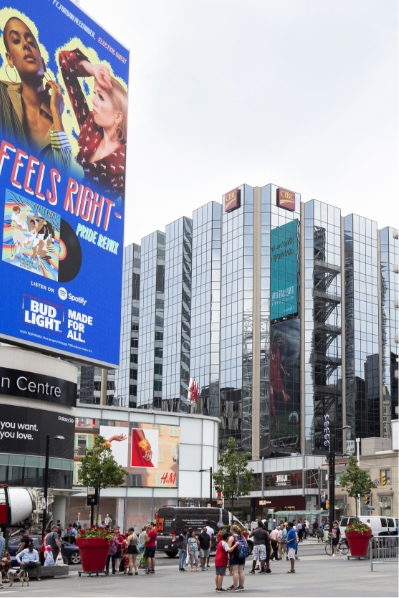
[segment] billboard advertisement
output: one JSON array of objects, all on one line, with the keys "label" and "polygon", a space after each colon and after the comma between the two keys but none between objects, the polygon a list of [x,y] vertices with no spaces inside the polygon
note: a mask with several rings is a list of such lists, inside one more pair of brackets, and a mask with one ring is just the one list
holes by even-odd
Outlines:
[{"label": "billboard advertisement", "polygon": [[270,252],[271,270],[271,276],[270,291],[271,295],[270,308],[270,319],[274,320],[298,313],[298,219],[295,219],[271,230]]},{"label": "billboard advertisement", "polygon": [[50,443],[50,457],[54,457],[66,459],[73,459],[74,451],[74,430],[75,418],[61,413],[25,407],[17,407],[9,405],[2,405],[2,414],[0,418],[0,453],[14,453],[26,455],[37,455],[46,456],[46,435],[49,430],[56,430],[57,435],[64,436],[64,440],[59,440]]},{"label": "billboard advertisement", "polygon": [[178,487],[180,432],[180,426],[174,426],[134,422],[134,423],[111,421],[105,422],[109,425],[100,425],[100,420],[80,418],[76,418],[75,441],[75,475],[74,484],[79,484],[79,464],[86,451],[94,446],[95,438],[99,434],[105,438],[116,460],[126,471],[126,486],[143,487],[174,488]]},{"label": "billboard advertisement", "polygon": [[300,318],[293,318],[282,322],[274,323],[271,327],[270,366],[270,431],[271,447],[275,450],[285,447],[293,449],[299,447],[300,416]]},{"label": "billboard advertisement", "polygon": [[5,2],[0,0],[0,230],[2,237],[0,264],[1,291],[0,338],[106,366],[119,365],[119,350],[125,190],[129,52],[72,2],[52,0],[12,0]]}]

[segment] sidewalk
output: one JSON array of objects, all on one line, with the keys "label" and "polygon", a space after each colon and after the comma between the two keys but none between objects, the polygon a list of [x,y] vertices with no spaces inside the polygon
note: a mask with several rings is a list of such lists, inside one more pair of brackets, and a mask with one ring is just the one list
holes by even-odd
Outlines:
[{"label": "sidewalk", "polygon": [[[249,575],[250,561],[246,565],[245,595],[252,597],[289,597],[302,598],[315,597],[332,598],[350,596],[351,598],[398,597],[398,564],[377,566],[375,573],[370,571],[370,562],[366,560],[348,560],[344,557],[331,558],[321,553],[313,556],[301,555],[300,561],[296,561],[296,575],[287,575],[288,564],[285,560],[271,563],[272,573],[265,575]],[[176,561],[168,562],[160,560],[155,575],[143,575],[129,577],[121,574],[95,577],[79,576],[76,570],[67,578],[38,582],[32,580],[28,591],[30,595],[46,598],[51,596],[64,597],[69,596],[90,598],[110,596],[127,597],[133,596],[158,597],[206,597],[215,596],[214,569],[203,572],[190,572],[182,573],[177,570]],[[5,585],[2,594],[14,594],[18,596],[22,594],[22,589],[15,583],[11,590]],[[224,588],[231,584],[232,580],[231,576],[225,576]]]}]

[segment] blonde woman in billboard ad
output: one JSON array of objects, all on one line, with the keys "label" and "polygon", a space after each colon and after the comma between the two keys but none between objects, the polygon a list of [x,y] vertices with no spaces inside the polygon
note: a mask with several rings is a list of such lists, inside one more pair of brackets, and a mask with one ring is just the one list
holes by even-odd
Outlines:
[{"label": "blonde woman in billboard ad", "polygon": [[[92,64],[88,59],[78,48],[72,51],[62,50],[59,54],[59,62],[62,75],[71,104],[80,129],[78,140],[79,151],[76,160],[83,167],[85,178],[90,184],[99,183],[111,197],[124,197],[125,183],[126,150],[127,128],[127,111],[128,103],[126,91],[120,82],[111,75],[107,66],[100,64]],[[95,77],[94,94],[92,100],[92,109],[90,110],[78,79],[84,77]]]},{"label": "blonde woman in billboard ad", "polygon": [[61,88],[56,82],[50,79],[42,53],[48,54],[38,42],[37,30],[31,20],[18,11],[6,8],[0,11],[0,24],[5,52],[2,71],[9,79],[0,81],[0,131],[1,137],[17,143],[36,152],[39,159],[48,158],[60,168],[66,168],[70,164],[72,151],[68,137],[64,130],[62,119],[64,105]]}]

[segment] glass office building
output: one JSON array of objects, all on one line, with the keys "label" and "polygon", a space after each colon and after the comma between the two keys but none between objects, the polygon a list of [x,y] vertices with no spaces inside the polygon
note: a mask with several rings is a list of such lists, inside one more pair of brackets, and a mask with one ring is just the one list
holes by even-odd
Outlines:
[{"label": "glass office building", "polygon": [[190,373],[191,320],[192,220],[185,216],[166,226],[165,263],[164,318],[162,380],[162,411],[190,412],[190,408],[187,402]]},{"label": "glass office building", "polygon": [[221,227],[222,205],[211,201],[193,212],[192,282],[191,317],[191,356],[190,365],[192,375],[198,384],[198,402],[196,410],[204,415],[219,416],[219,361],[220,339],[220,295],[221,273]]},{"label": "glass office building", "polygon": [[156,231],[142,239],[141,248],[140,277],[140,290],[138,352],[138,376],[137,407],[151,409],[162,409],[163,340],[164,330],[164,303],[165,269],[165,233]]},{"label": "glass office building", "polygon": [[115,371],[115,390],[114,405],[119,401],[121,405],[128,406],[133,408],[137,406],[138,357],[139,306],[140,296],[140,272],[141,246],[132,244],[124,248],[124,255],[122,297],[122,309],[120,355],[120,364],[119,369]]},{"label": "glass office building", "polygon": [[[174,411],[189,411],[220,417],[220,448],[233,435],[240,449],[249,451],[253,458],[286,456],[294,454],[323,455],[328,451],[323,422],[328,414],[337,452],[354,452],[356,438],[391,435],[390,423],[398,406],[397,366],[398,316],[398,234],[392,227],[378,231],[378,224],[355,214],[344,216],[339,208],[313,199],[303,204],[300,194],[271,184],[261,187],[240,186],[222,197],[222,205],[211,201],[194,211],[193,220],[182,218],[166,226],[166,234],[157,231],[143,239],[141,250],[138,355],[137,406]],[[186,402],[189,377],[198,382],[199,395],[196,407]],[[126,336],[122,350],[122,367],[126,370]]]}]

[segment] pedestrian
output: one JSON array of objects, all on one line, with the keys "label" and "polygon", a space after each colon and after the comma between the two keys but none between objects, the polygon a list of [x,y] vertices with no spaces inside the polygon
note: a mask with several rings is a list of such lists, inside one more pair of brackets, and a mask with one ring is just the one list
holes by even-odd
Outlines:
[{"label": "pedestrian", "polygon": [[298,542],[302,542],[303,536],[303,529],[302,522],[300,519],[296,526],[296,530],[298,535]]},{"label": "pedestrian", "polygon": [[20,529],[19,533],[20,539],[20,543],[18,549],[17,554],[21,552],[29,546],[30,540],[29,536],[25,529]]},{"label": "pedestrian", "polygon": [[319,525],[316,519],[315,520],[312,525],[313,529],[313,537],[318,537],[318,529]]},{"label": "pedestrian", "polygon": [[280,533],[280,526],[277,526],[269,535],[273,551],[271,560],[275,560],[277,561],[279,560],[278,553],[279,537]]},{"label": "pedestrian", "polygon": [[291,565],[290,570],[286,573],[295,573],[295,553],[297,546],[297,538],[293,523],[288,521],[288,530],[286,543],[288,551],[288,556]]},{"label": "pedestrian", "polygon": [[188,548],[189,562],[191,566],[191,571],[199,571],[198,564],[198,540],[196,534],[194,530],[192,530],[189,535],[188,542]]},{"label": "pedestrian", "polygon": [[64,529],[59,519],[58,519],[56,524],[58,529],[57,528],[57,532],[59,536],[59,538],[62,538],[62,533]]},{"label": "pedestrian", "polygon": [[304,538],[306,541],[308,534],[309,536],[309,523],[306,517],[303,523],[303,528]]},{"label": "pedestrian", "polygon": [[222,587],[223,581],[223,576],[225,575],[228,562],[229,555],[238,547],[239,543],[238,541],[230,546],[229,547],[228,540],[230,535],[229,532],[224,532],[222,535],[222,540],[218,543],[215,556],[215,578],[216,592],[220,592],[225,591]]},{"label": "pedestrian", "polygon": [[341,534],[340,529],[338,524],[338,520],[333,522],[332,537],[332,548],[333,554],[331,555],[335,558],[337,549],[339,543]]},{"label": "pedestrian", "polygon": [[8,574],[8,570],[12,568],[12,563],[10,555],[8,551],[9,550],[5,550],[2,557],[0,561],[0,589],[4,588],[3,587],[2,578],[3,574],[7,575]]},{"label": "pedestrian", "polygon": [[54,566],[55,563],[54,560],[52,552],[52,548],[51,545],[49,545],[45,547],[45,551],[44,556],[45,554],[44,566]]},{"label": "pedestrian", "polygon": [[116,574],[116,556],[118,548],[118,538],[115,531],[114,536],[109,546],[108,554],[106,564],[105,574],[109,576],[109,570],[110,560],[112,563],[112,574]]},{"label": "pedestrian", "polygon": [[[211,540],[210,547],[211,551],[212,549],[212,547],[214,539],[214,534],[215,532],[213,528],[211,527],[210,522],[208,519],[205,523],[208,535],[209,535]],[[208,558],[207,556],[207,561],[206,565],[209,569],[210,563],[210,552]]]},{"label": "pedestrian", "polygon": [[264,529],[262,521],[258,520],[258,528],[252,531],[249,537],[253,537],[253,554],[252,569],[249,573],[255,574],[256,561],[260,560],[261,569],[259,573],[265,573],[266,571],[265,565],[266,559],[266,542],[268,534]]},{"label": "pedestrian", "polygon": [[[244,575],[245,556],[242,555],[244,551],[240,548],[245,548],[244,544],[247,545],[245,538],[241,535],[239,527],[233,524],[230,529],[231,535],[228,541],[229,548],[238,543],[238,545],[234,551],[232,551],[230,559],[230,564],[233,576],[233,583],[228,590],[233,591],[244,591],[245,573]],[[248,547],[246,547],[246,553],[248,556]]]},{"label": "pedestrian", "polygon": [[121,567],[121,563],[123,556],[123,552],[125,548],[126,545],[124,536],[121,533],[119,528],[116,528],[114,533],[117,538],[118,542],[118,545],[116,555],[116,570],[118,571],[122,569],[122,570],[125,568]]},{"label": "pedestrian", "polygon": [[52,546],[52,550],[54,561],[55,563],[58,555],[61,551],[61,543],[60,538],[58,532],[58,527],[59,526],[55,525],[51,527],[51,532],[46,535],[45,542],[45,546],[50,545]]},{"label": "pedestrian", "polygon": [[143,527],[141,532],[139,536],[138,546],[140,554],[139,568],[146,569],[147,569],[147,559],[145,553],[145,545],[147,541],[148,538],[147,533],[147,526]]},{"label": "pedestrian", "polygon": [[206,571],[207,567],[206,566],[209,559],[211,543],[211,537],[207,532],[207,528],[208,527],[204,526],[201,533],[198,536],[199,548],[199,552],[201,567],[201,571]]},{"label": "pedestrian", "polygon": [[138,553],[139,555],[138,544],[138,538],[132,526],[128,531],[129,534],[126,539],[128,560],[129,560],[128,571],[128,575],[133,575],[133,568],[134,570],[134,574],[138,576],[137,557]]},{"label": "pedestrian", "polygon": [[324,529],[323,540],[324,542],[328,543],[329,539],[329,536],[330,526],[327,520],[324,525]]},{"label": "pedestrian", "polygon": [[178,539],[178,545],[179,567],[179,571],[186,571],[185,566],[186,559],[187,555],[188,531],[186,527],[184,527],[181,532]]},{"label": "pedestrian", "polygon": [[38,553],[34,548],[33,541],[30,541],[27,548],[24,549],[16,555],[16,559],[20,565],[20,570],[26,571],[30,571],[35,570],[37,581],[41,581],[41,566]]},{"label": "pedestrian", "polygon": [[287,532],[285,523],[281,525],[281,526],[279,538],[278,552],[279,558],[280,560],[284,558],[285,550],[286,546],[285,544]]},{"label": "pedestrian", "polygon": [[147,564],[148,568],[147,569],[146,574],[155,574],[155,559],[156,545],[157,533],[156,529],[155,524],[151,522],[148,526],[147,531],[147,541],[145,546],[146,548]]},{"label": "pedestrian", "polygon": [[321,523],[317,530],[317,534],[318,544],[320,541],[323,542],[324,530],[324,525],[325,524]]}]

